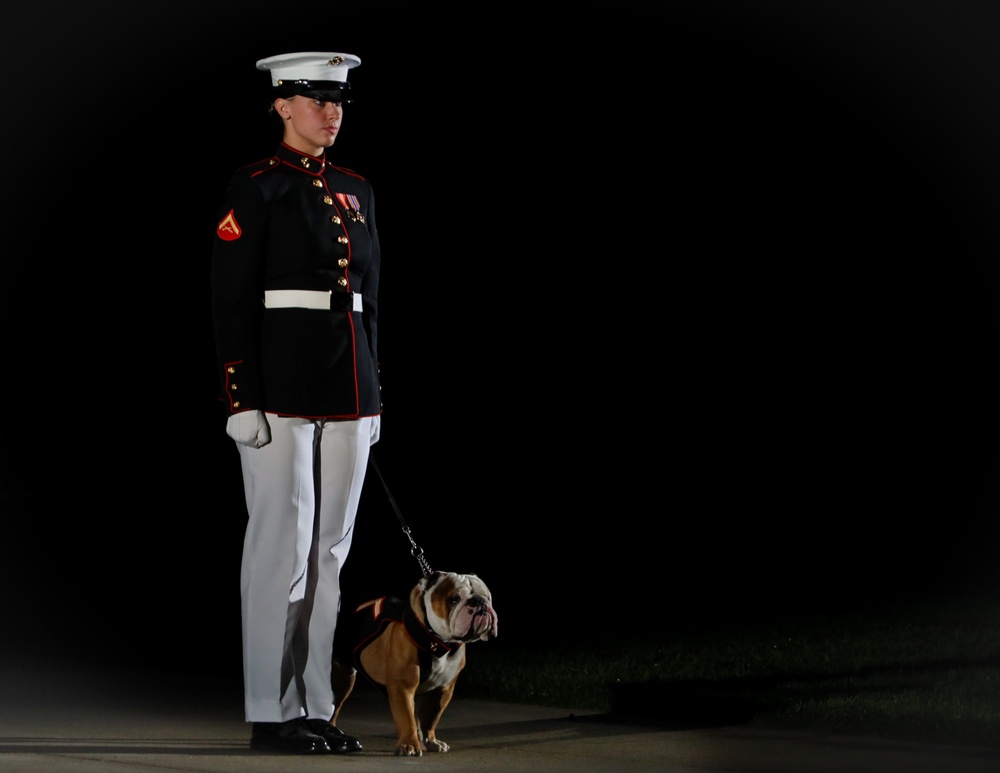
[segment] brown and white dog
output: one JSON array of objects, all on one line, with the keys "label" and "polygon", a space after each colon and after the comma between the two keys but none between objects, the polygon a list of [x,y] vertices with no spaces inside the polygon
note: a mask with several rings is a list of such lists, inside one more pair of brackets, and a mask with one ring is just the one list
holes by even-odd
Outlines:
[{"label": "brown and white dog", "polygon": [[392,597],[383,597],[359,605],[348,628],[350,647],[341,638],[333,665],[335,712],[330,722],[336,726],[343,706],[353,688],[359,670],[387,696],[398,734],[396,756],[421,756],[425,751],[448,752],[450,746],[436,736],[438,724],[453,695],[457,679],[466,664],[465,645],[470,642],[497,638],[498,622],[490,590],[477,575],[435,571],[425,576],[412,588],[408,601]]}]

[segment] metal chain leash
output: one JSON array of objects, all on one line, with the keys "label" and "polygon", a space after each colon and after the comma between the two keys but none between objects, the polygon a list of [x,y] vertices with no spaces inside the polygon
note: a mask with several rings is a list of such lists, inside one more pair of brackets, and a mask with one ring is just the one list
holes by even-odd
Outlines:
[{"label": "metal chain leash", "polygon": [[425,577],[431,574],[432,570],[426,558],[425,558],[423,549],[418,546],[411,536],[409,527],[404,525],[403,530],[410,542],[411,546],[411,553],[416,559],[420,567],[422,572]]}]

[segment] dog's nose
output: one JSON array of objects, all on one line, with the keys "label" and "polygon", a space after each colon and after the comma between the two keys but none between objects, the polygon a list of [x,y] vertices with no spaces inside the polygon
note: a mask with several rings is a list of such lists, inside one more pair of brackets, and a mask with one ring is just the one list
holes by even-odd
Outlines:
[{"label": "dog's nose", "polygon": [[483,597],[476,595],[474,595],[469,597],[467,604],[471,607],[479,608],[484,606],[485,604]]}]

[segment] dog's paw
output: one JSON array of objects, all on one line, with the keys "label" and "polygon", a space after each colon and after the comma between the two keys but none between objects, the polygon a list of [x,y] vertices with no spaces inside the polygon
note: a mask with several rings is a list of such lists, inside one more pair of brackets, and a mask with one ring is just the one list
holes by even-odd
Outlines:
[{"label": "dog's paw", "polygon": [[414,756],[422,756],[424,748],[419,742],[400,741],[395,748],[395,756],[402,756],[411,757]]},{"label": "dog's paw", "polygon": [[448,744],[439,739],[425,741],[425,745],[428,752],[442,752],[440,753],[448,752],[450,748]]}]

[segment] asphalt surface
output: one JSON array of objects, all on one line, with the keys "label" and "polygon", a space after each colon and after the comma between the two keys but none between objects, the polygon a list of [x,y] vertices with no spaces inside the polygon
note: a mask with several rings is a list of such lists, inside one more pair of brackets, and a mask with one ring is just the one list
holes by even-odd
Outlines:
[{"label": "asphalt surface", "polygon": [[370,687],[360,685],[343,709],[341,728],[363,740],[365,751],[347,756],[292,756],[251,751],[248,746],[249,728],[242,717],[242,696],[234,685],[207,684],[203,677],[181,678],[174,674],[129,672],[102,667],[83,667],[10,656],[0,659],[0,771],[80,773],[191,771],[218,772],[348,770],[358,773],[389,770],[545,772],[656,771],[663,773],[889,773],[997,773],[1000,769],[1000,750],[882,742],[863,738],[766,731],[745,726],[688,727],[613,722],[603,715],[566,709],[465,700],[458,694],[442,719],[439,736],[451,745],[451,751],[410,758],[394,756],[395,736],[386,700]]}]

